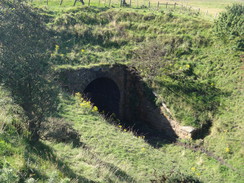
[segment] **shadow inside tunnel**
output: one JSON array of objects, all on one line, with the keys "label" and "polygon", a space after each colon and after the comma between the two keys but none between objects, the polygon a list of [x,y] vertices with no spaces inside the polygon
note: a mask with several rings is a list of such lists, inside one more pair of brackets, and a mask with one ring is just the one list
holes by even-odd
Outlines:
[{"label": "shadow inside tunnel", "polygon": [[124,128],[129,129],[138,135],[144,136],[148,143],[154,147],[157,147],[164,142],[173,142],[178,138],[174,131],[169,120],[161,113],[160,107],[156,105],[156,97],[152,90],[143,79],[135,68],[120,64],[111,65],[97,66],[90,68],[81,68],[83,69],[65,71],[61,72],[59,76],[62,81],[62,85],[65,90],[71,94],[77,93],[81,93],[83,98],[89,100],[96,109],[105,116],[106,119],[113,117],[116,122],[118,119]]},{"label": "shadow inside tunnel", "polygon": [[83,98],[88,100],[93,104],[91,105],[97,106],[99,111],[109,123],[114,123],[114,124],[123,126],[124,129],[132,131],[136,136],[140,136],[144,137],[145,141],[152,146],[156,148],[160,148],[163,144],[167,143],[171,143],[176,142],[177,136],[172,128],[170,123],[164,115],[162,114],[160,109],[155,103],[156,98],[151,89],[145,85],[145,83],[136,76],[130,76],[134,79],[130,79],[123,91],[121,91],[116,83],[111,79],[105,77],[101,77],[96,79],[89,83],[83,92]]}]

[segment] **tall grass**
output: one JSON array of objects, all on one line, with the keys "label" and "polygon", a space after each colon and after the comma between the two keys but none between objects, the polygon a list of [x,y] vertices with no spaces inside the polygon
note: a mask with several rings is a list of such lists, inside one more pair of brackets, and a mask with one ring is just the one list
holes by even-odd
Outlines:
[{"label": "tall grass", "polygon": [[233,42],[224,43],[214,35],[213,23],[201,18],[198,14],[189,12],[182,14],[176,11],[158,11],[154,13],[145,9],[126,9],[90,7],[72,7],[71,3],[63,8],[56,5],[50,0],[48,5],[42,13],[47,17],[47,26],[54,33],[57,45],[53,48],[52,61],[56,68],[66,69],[84,67],[90,67],[94,64],[125,63],[137,67],[144,79],[157,93],[159,97],[158,103],[163,102],[169,106],[175,118],[179,120],[182,124],[200,126],[207,121],[212,121],[212,127],[209,135],[202,140],[179,140],[180,143],[173,144],[161,139],[154,139],[156,146],[151,145],[149,141],[131,131],[123,126],[123,120],[119,124],[103,118],[103,116],[87,104],[80,105],[81,101],[76,98],[60,92],[61,101],[56,116],[57,125],[64,120],[80,134],[80,143],[75,145],[70,142],[61,142],[43,140],[35,144],[30,144],[17,128],[16,121],[24,123],[24,117],[20,116],[21,110],[12,100],[9,93],[1,87],[0,92],[0,157],[0,180],[4,182],[15,181],[38,182],[143,182],[169,180],[188,180],[198,182],[242,182],[243,168],[243,103],[243,80],[241,67],[243,64],[240,57],[242,53],[236,49]]}]

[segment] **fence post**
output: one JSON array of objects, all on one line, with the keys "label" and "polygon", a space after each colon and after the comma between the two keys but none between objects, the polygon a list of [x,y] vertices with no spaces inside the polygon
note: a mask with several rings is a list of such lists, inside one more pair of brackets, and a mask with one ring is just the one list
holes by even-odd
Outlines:
[{"label": "fence post", "polygon": [[137,1],[137,9],[139,5],[138,3],[138,0]]},{"label": "fence post", "polygon": [[167,10],[168,3],[167,1],[166,4],[166,8]]},{"label": "fence post", "polygon": [[177,3],[174,4],[174,10],[176,7]]},{"label": "fence post", "polygon": [[64,0],[60,0],[60,7],[62,5],[63,1]]},{"label": "fence post", "polygon": [[148,8],[150,8],[150,0],[148,3]]},{"label": "fence post", "polygon": [[109,0],[109,8],[111,5],[111,0]]},{"label": "fence post", "polygon": [[132,1],[130,0],[130,6],[131,8]]},{"label": "fence post", "polygon": [[88,6],[90,6],[90,0],[88,2]]},{"label": "fence post", "polygon": [[157,9],[159,9],[159,2],[158,0]]},{"label": "fence post", "polygon": [[75,0],[73,6],[75,6],[77,1],[78,0]]}]

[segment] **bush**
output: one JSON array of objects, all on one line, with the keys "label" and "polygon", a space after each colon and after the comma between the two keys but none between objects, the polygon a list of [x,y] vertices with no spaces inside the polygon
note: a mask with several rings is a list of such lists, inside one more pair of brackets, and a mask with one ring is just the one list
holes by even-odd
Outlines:
[{"label": "bush", "polygon": [[0,182],[3,183],[11,183],[18,182],[19,179],[17,174],[16,170],[11,167],[6,161],[3,165],[3,167],[0,167]]},{"label": "bush", "polygon": [[244,48],[244,43],[243,45],[244,37],[244,5],[240,4],[234,4],[231,6],[227,7],[227,11],[222,13],[221,14],[217,21],[215,23],[215,29],[217,34],[221,39],[225,40],[236,39],[237,48],[243,50]]}]

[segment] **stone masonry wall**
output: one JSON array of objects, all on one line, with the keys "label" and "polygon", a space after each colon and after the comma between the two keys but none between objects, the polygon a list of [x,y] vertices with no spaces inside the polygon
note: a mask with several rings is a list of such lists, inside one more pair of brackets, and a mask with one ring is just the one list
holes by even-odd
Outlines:
[{"label": "stone masonry wall", "polygon": [[163,133],[168,136],[174,137],[178,136],[183,138],[191,136],[191,132],[187,129],[185,130],[175,121],[169,119],[163,114],[161,109],[154,104],[153,97],[155,97],[151,91],[147,90],[145,83],[142,80],[138,73],[134,68],[130,68],[124,65],[114,64],[116,65],[107,65],[95,66],[91,68],[69,69],[64,69],[59,72],[59,76],[61,83],[62,87],[67,91],[71,93],[80,92],[82,93],[90,83],[96,79],[101,78],[106,78],[110,79],[116,83],[120,91],[119,114],[119,119],[121,120],[130,121],[139,120],[143,121],[155,129]]}]

